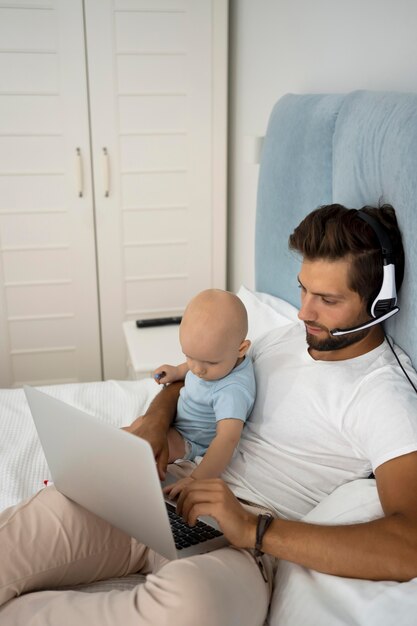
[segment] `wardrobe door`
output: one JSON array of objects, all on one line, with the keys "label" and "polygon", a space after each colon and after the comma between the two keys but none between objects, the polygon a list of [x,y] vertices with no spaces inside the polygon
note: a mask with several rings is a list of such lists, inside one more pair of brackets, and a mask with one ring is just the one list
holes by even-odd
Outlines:
[{"label": "wardrobe door", "polygon": [[127,319],[176,315],[181,314],[186,303],[199,290],[213,286],[225,287],[225,233],[227,2],[221,0],[85,0],[95,194],[102,343],[105,378],[126,376],[126,361],[122,322]]},{"label": "wardrobe door", "polygon": [[91,178],[83,16],[82,0],[9,0],[0,4],[0,386],[19,386],[24,382],[35,385],[101,379],[98,306],[96,279],[94,224]]}]

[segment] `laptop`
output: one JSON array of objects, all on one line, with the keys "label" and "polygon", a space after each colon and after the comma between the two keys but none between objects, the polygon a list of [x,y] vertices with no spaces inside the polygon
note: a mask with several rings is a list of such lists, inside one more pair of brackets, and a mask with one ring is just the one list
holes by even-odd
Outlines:
[{"label": "laptop", "polygon": [[200,519],[194,527],[188,526],[175,512],[175,504],[164,498],[151,446],[147,441],[108,424],[35,388],[25,386],[24,390],[55,486],[63,494],[170,560],[208,552],[226,545],[227,541],[214,520],[208,516]]}]

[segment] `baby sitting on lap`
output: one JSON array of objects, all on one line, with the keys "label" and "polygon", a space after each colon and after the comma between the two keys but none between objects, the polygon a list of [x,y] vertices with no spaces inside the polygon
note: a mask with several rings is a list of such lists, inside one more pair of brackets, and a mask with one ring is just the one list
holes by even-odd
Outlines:
[{"label": "baby sitting on lap", "polygon": [[190,301],[184,313],[179,332],[181,347],[187,361],[177,366],[164,364],[155,370],[154,376],[158,383],[165,384],[180,380],[185,380],[178,402],[176,418],[168,433],[169,463],[179,460],[193,460],[198,456],[203,456],[202,460],[189,476],[165,488],[164,492],[173,498],[179,495],[185,485],[195,479],[218,477],[229,463],[240,437],[245,422],[253,407],[256,391],[252,360],[246,355],[251,343],[246,337],[248,327],[247,312],[241,300],[232,293],[210,288],[200,293]]}]

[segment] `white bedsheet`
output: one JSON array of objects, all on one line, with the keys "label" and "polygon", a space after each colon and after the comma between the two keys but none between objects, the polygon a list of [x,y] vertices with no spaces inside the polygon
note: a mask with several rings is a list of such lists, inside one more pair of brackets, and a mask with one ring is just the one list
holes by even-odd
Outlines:
[{"label": "white bedsheet", "polygon": [[[29,496],[43,487],[43,480],[51,478],[46,463],[24,394],[23,389],[0,389],[0,511]],[[153,379],[131,382],[108,381],[104,382],[58,385],[41,388],[49,394],[98,417],[105,422],[119,427],[131,423],[135,417],[142,413],[159,389]]]}]

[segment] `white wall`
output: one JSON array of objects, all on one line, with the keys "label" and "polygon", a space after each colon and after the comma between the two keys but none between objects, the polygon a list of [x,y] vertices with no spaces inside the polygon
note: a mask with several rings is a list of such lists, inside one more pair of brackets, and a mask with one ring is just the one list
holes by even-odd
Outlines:
[{"label": "white wall", "polygon": [[356,89],[417,91],[417,0],[230,0],[231,49],[230,84],[230,119],[229,204],[230,210],[229,233],[229,288],[236,291],[242,283],[254,288],[254,228],[258,166],[246,161],[247,136],[264,135],[272,105],[285,93],[328,92],[346,92]]}]

